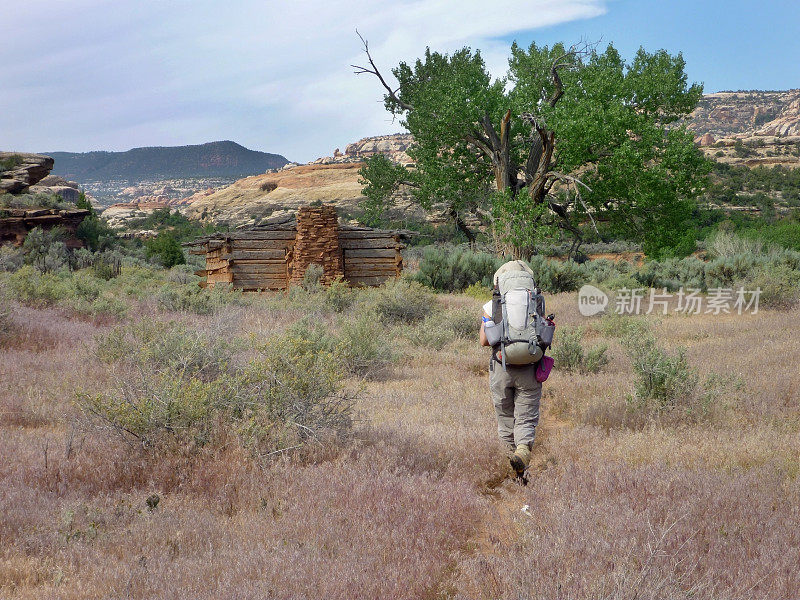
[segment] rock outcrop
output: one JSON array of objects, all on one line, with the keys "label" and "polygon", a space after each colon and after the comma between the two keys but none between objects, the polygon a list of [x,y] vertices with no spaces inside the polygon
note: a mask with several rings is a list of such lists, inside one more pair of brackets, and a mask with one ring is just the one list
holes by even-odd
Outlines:
[{"label": "rock outcrop", "polygon": [[48,193],[57,195],[66,202],[75,203],[79,200],[81,192],[80,186],[76,182],[68,181],[61,177],[53,175],[49,175],[28,189],[32,193]]},{"label": "rock outcrop", "polygon": [[125,227],[130,221],[147,217],[147,216],[156,210],[172,207],[168,202],[133,202],[131,203],[121,203],[115,204],[105,209],[101,212],[101,216],[111,228],[118,229]]},{"label": "rock outcrop", "polygon": [[410,134],[395,134],[363,138],[356,142],[347,145],[344,152],[344,156],[360,159],[373,156],[377,154],[382,154],[397,164],[407,164],[412,162],[406,151],[413,142],[413,136]]},{"label": "rock outcrop", "polygon": [[26,153],[0,152],[0,193],[5,192],[13,194],[21,193],[47,176],[54,165],[54,159],[48,156],[38,154]]},{"label": "rock outcrop", "polygon": [[91,211],[74,208],[52,208],[53,204],[48,198],[48,204],[39,208],[29,206],[33,202],[37,202],[39,194],[58,194],[66,204],[72,203],[79,198],[80,192],[78,185],[48,174],[54,163],[53,158],[43,155],[23,153],[0,152],[0,245],[5,244],[22,245],[29,232],[38,226],[46,231],[58,226],[64,230],[66,247],[75,248],[82,247],[83,243],[77,236],[78,225],[89,215]]},{"label": "rock outcrop", "polygon": [[76,248],[83,247],[83,242],[77,238],[77,229],[81,222],[90,214],[88,210],[76,209],[22,209],[10,208],[8,209],[0,209],[0,245],[7,244],[21,246],[29,232],[36,227],[49,230],[55,227],[61,227],[65,232],[65,242],[68,248]]},{"label": "rock outcrop", "polygon": [[396,164],[409,165],[414,164],[406,152],[413,141],[413,136],[409,134],[393,134],[363,138],[356,142],[347,145],[343,154],[337,147],[332,156],[318,158],[310,164],[338,164],[362,162],[366,158],[372,157],[377,154],[382,154]]}]

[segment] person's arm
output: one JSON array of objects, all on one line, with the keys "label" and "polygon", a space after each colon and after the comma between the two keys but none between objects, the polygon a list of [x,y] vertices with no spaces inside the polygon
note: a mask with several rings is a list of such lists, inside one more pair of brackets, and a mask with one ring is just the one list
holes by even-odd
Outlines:
[{"label": "person's arm", "polygon": [[[488,340],[487,340],[484,328],[484,323],[483,319],[482,319],[479,336],[480,338],[480,342],[481,346],[489,346]],[[484,316],[487,318],[490,316],[486,315]]]}]

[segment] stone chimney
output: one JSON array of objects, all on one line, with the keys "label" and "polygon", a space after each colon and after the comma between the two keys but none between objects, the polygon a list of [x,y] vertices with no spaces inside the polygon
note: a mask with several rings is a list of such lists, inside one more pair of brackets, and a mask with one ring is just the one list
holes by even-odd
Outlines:
[{"label": "stone chimney", "polygon": [[309,265],[318,263],[323,269],[322,284],[330,284],[338,277],[344,277],[344,267],[343,254],[339,241],[339,234],[338,217],[334,206],[320,206],[318,207],[303,207],[298,210],[296,222],[296,234],[291,263],[291,276],[290,285],[300,284]]}]

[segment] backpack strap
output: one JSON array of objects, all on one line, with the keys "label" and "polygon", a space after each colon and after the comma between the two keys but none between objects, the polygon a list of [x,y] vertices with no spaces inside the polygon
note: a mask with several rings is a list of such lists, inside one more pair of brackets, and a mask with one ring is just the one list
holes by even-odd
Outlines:
[{"label": "backpack strap", "polygon": [[506,353],[505,351],[508,340],[508,321],[507,308],[505,294],[503,294],[501,298],[502,320],[502,332],[500,344],[501,350],[501,358],[504,371],[507,371],[506,360]]},{"label": "backpack strap", "polygon": [[502,301],[498,286],[496,284],[493,289],[492,298],[492,320],[497,324],[499,324],[503,318],[501,303]]}]

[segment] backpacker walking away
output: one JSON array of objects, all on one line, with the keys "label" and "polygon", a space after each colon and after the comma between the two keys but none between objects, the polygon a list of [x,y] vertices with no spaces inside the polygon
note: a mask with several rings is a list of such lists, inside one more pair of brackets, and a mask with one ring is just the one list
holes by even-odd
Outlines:
[{"label": "backpacker walking away", "polygon": [[545,318],[545,301],[534,281],[532,271],[523,261],[515,260],[502,265],[495,274],[492,300],[485,304],[479,339],[482,345],[493,347],[489,371],[490,389],[496,413],[500,440],[508,448],[510,464],[520,482],[527,483],[526,472],[530,461],[536,428],[538,424],[542,384],[549,374],[554,360],[544,353],[551,343],[555,326],[552,314]]}]

